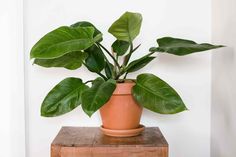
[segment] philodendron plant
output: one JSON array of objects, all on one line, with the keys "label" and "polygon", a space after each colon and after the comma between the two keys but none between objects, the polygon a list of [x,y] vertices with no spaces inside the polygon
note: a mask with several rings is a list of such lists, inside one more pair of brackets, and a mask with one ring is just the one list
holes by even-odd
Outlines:
[{"label": "philodendron plant", "polygon": [[[116,39],[112,44],[110,52],[102,43],[102,34],[94,25],[89,22],[85,21],[78,22],[70,26],[62,26],[50,32],[40,39],[33,47],[30,54],[31,59],[34,59],[34,64],[45,67],[62,67],[70,70],[74,70],[84,66],[91,72],[98,74],[96,79],[84,82],[81,78],[70,77],[63,80],[52,89],[45,98],[41,107],[41,115],[47,117],[59,116],[71,111],[81,104],[83,110],[89,117],[104,105],[110,98],[118,83],[125,82],[128,74],[139,70],[156,58],[153,54],[158,53],[167,53],[179,56],[188,55],[194,53],[222,47],[221,45],[213,45],[205,43],[199,45],[194,41],[170,37],[165,37],[157,39],[158,46],[150,48],[147,54],[135,60],[130,61],[131,56],[141,45],[133,45],[133,40],[137,37],[140,31],[142,21],[142,17],[140,13],[125,12],[121,17],[112,24],[108,30]],[[187,109],[181,98],[173,88],[160,78],[150,73],[139,74],[135,80],[135,85],[132,90],[133,96],[137,102],[145,108],[160,114],[173,114],[181,112]],[[91,82],[91,86],[87,85]]]}]

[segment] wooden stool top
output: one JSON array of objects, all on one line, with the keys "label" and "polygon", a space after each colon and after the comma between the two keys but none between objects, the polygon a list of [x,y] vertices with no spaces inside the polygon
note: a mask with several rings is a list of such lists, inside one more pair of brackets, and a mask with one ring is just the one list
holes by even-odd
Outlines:
[{"label": "wooden stool top", "polygon": [[102,133],[98,127],[62,127],[60,131],[54,140],[51,145],[51,157],[105,157],[109,156],[114,157],[131,157],[129,156],[136,157],[168,157],[168,144],[158,127],[146,127],[143,133],[138,136],[132,137],[113,137],[107,136]]},{"label": "wooden stool top", "polygon": [[145,130],[141,135],[133,137],[124,138],[114,137],[110,137],[102,134],[102,133],[98,127],[62,127],[62,128],[52,143],[52,145],[62,146],[67,147],[105,147],[110,146],[108,147],[115,146],[136,146],[157,147],[168,147],[168,144],[158,127],[149,127],[145,128]]}]

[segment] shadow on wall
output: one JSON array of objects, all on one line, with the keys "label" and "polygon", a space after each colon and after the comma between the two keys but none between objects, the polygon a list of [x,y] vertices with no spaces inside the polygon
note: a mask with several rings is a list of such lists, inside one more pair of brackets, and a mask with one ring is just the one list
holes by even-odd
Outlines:
[{"label": "shadow on wall", "polygon": [[236,147],[236,125],[235,121],[236,117],[235,110],[236,112],[236,101],[235,103],[236,95],[236,50],[233,48],[224,48],[223,50],[219,50],[213,55],[212,66],[212,113],[211,117],[212,121],[211,133],[212,133],[211,145],[212,149],[211,156],[214,157],[228,157],[235,156],[236,152],[235,145]]}]

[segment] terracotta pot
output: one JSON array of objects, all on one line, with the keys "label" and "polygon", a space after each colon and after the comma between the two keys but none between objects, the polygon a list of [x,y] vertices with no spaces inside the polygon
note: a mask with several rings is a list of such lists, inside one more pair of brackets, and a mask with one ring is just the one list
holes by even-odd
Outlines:
[{"label": "terracotta pot", "polygon": [[140,124],[139,125],[142,112],[142,107],[139,105],[137,103],[134,99],[131,92],[132,88],[135,84],[134,82],[127,82],[123,83],[118,83],[116,88],[112,96],[108,102],[100,109],[100,114],[102,119],[103,127],[103,128],[115,130],[126,130],[138,128]]}]

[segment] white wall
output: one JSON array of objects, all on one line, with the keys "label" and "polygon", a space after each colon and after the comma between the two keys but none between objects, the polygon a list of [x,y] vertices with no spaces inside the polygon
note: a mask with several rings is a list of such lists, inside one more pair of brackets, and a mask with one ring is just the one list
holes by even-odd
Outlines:
[{"label": "white wall", "polygon": [[[92,118],[88,118],[82,111],[80,107],[68,114],[57,118],[46,118],[40,117],[40,105],[44,97],[51,88],[57,83],[66,77],[71,76],[81,77],[84,81],[97,76],[88,72],[84,68],[74,71],[70,71],[63,69],[47,69],[36,66],[32,66],[29,60],[29,53],[30,49],[36,41],[46,33],[62,25],[69,25],[77,21],[86,20],[90,21],[96,25],[104,34],[104,45],[109,46],[115,39],[106,32],[112,22],[120,16],[124,11],[134,11],[142,13],[144,20],[141,34],[135,44],[143,43],[141,47],[134,58],[146,53],[150,47],[155,45],[155,41],[157,37],[172,36],[192,39],[201,42],[209,42],[211,37],[211,5],[210,0],[152,0],[146,1],[128,0],[121,0],[117,1],[105,0],[96,1],[90,0],[83,1],[75,0],[66,1],[62,0],[25,0],[25,54],[26,84],[27,138],[27,153],[28,157],[36,157],[49,156],[50,144],[53,139],[59,130],[61,126],[67,125],[80,126],[99,126],[101,122],[98,114],[94,114]],[[145,110],[142,119],[142,123],[147,126],[159,126],[163,132],[170,146],[170,157],[210,157],[210,105],[211,53],[202,53],[184,57],[177,57],[169,55],[159,55],[156,60],[142,71],[156,74],[173,86],[180,94],[190,110],[176,115],[159,115]]]},{"label": "white wall", "polygon": [[212,32],[213,41],[225,44],[228,48],[220,49],[213,55],[212,60],[212,104],[211,111],[212,109],[211,135],[211,157],[235,157],[236,151],[235,147],[236,145],[236,113],[235,115],[236,107],[235,97],[236,95],[236,37],[236,9],[235,11],[236,4],[236,0],[213,0],[213,15]]},{"label": "white wall", "polygon": [[23,31],[23,0],[8,0],[6,1],[0,1],[0,47],[1,53],[0,69],[1,75],[0,79],[1,85],[0,95],[1,101],[0,108],[1,106],[0,115],[0,136],[1,142],[0,144],[1,156],[6,157],[25,157],[25,138],[24,107],[24,70]]}]

